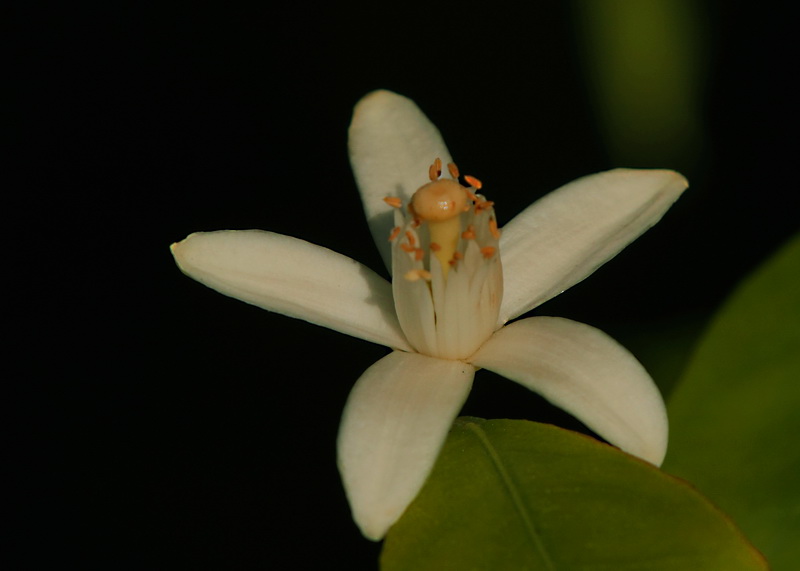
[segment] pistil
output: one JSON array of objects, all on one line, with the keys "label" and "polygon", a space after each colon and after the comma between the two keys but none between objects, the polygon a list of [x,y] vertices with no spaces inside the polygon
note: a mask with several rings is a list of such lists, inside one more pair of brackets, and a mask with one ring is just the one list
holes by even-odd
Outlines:
[{"label": "pistil", "polygon": [[[412,198],[410,207],[413,215],[428,224],[432,254],[438,258],[446,280],[453,259],[457,249],[461,231],[461,221],[460,214],[469,210],[470,206],[466,190],[456,180],[442,179],[434,180],[420,188]],[[431,169],[431,176],[438,174],[434,164]],[[455,166],[449,171],[453,172]]]}]

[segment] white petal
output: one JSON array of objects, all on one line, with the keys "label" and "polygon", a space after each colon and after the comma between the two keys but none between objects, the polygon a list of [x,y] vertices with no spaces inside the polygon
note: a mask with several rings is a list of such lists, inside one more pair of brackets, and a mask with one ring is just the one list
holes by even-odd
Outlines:
[{"label": "white petal", "polygon": [[400,197],[406,204],[419,187],[429,182],[429,167],[438,156],[446,166],[452,160],[438,130],[411,100],[389,91],[381,90],[368,94],[356,105],[349,131],[349,148],[351,164],[361,195],[366,216],[374,239],[387,267],[391,273],[391,258],[388,237],[393,225],[392,208],[382,200],[388,196]]},{"label": "white petal", "polygon": [[202,283],[224,294],[275,312],[298,318],[376,343],[404,350],[410,349],[400,328],[395,312],[390,284],[368,268],[345,256],[298,239],[265,231],[250,230],[195,233],[171,247],[175,260],[183,272]]},{"label": "white petal", "polygon": [[513,323],[497,331],[470,360],[473,364],[496,372],[540,394],[556,405],[570,413],[607,440],[624,450],[657,465],[661,464],[666,453],[668,429],[665,407],[659,391],[646,371],[630,353],[603,332],[587,325],[556,317],[534,317]]},{"label": "white petal", "polygon": [[420,490],[432,468],[452,424],[468,395],[475,371],[471,365],[456,361],[442,360],[413,353],[393,352],[370,367],[355,384],[345,407],[338,439],[338,462],[344,485],[355,520],[366,537],[378,541],[401,515]]},{"label": "white petal", "polygon": [[502,229],[501,250],[504,269],[504,289],[499,325],[514,318],[550,299],[585,278],[657,222],[688,186],[686,179],[675,171],[617,169],[578,179],[543,197],[517,216]]}]

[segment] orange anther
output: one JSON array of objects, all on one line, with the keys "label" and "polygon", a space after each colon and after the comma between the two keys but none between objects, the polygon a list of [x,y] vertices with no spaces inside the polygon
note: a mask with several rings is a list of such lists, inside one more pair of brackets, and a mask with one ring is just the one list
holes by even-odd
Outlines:
[{"label": "orange anther", "polygon": [[450,162],[452,163],[448,163],[447,167],[450,174],[453,179],[458,179],[459,177],[459,172],[458,168],[455,164],[455,163]]},{"label": "orange anther", "polygon": [[480,249],[480,250],[482,254],[485,258],[491,258],[494,254],[496,250],[496,248],[489,246],[487,246]]},{"label": "orange anther", "polygon": [[475,210],[476,214],[477,214],[485,210],[488,210],[493,206],[494,202],[492,201],[484,200],[475,205]]},{"label": "orange anther", "polygon": [[476,237],[475,231],[473,225],[469,225],[466,231],[462,232],[461,237],[466,240],[467,239],[475,239]]},{"label": "orange anther", "polygon": [[501,234],[499,229],[498,228],[497,223],[495,218],[490,218],[489,223],[489,230],[492,235],[495,239],[500,239]]},{"label": "orange anther", "polygon": [[416,245],[416,239],[414,235],[411,231],[406,231],[405,235],[408,240],[409,245],[414,246]]},{"label": "orange anther", "polygon": [[454,252],[453,257],[453,259],[458,260],[459,260],[463,259],[464,255],[459,252]]},{"label": "orange anther", "polygon": [[433,242],[431,242],[430,247],[431,250],[435,252],[439,251],[441,250],[441,246],[437,243]]},{"label": "orange anther", "polygon": [[399,208],[402,207],[402,200],[398,197],[386,197],[382,200],[390,206],[395,208]]},{"label": "orange anther", "polygon": [[394,227],[390,234],[389,239],[390,242],[395,240],[399,234],[401,230],[401,227],[397,226],[398,227]]},{"label": "orange anther", "polygon": [[420,248],[416,248],[414,251],[415,256],[415,260],[419,261],[423,259],[424,257],[424,251]]},{"label": "orange anther", "polygon": [[482,182],[478,179],[474,177],[469,175],[465,175],[464,180],[472,187],[478,190],[482,189]]},{"label": "orange anther", "polygon": [[407,243],[400,243],[400,248],[404,251],[408,253],[412,253],[416,250],[414,247]]},{"label": "orange anther", "polygon": [[436,181],[441,175],[441,168],[442,166],[441,159],[437,157],[433,163],[429,168],[429,177],[431,181]]}]

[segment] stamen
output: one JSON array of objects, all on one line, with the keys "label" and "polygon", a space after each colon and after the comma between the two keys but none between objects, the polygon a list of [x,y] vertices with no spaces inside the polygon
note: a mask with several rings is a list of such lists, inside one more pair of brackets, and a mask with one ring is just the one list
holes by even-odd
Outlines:
[{"label": "stamen", "polygon": [[497,249],[491,246],[486,246],[482,248],[481,247],[480,251],[484,258],[491,258],[494,254],[496,250]]},{"label": "stamen", "polygon": [[490,218],[489,223],[489,230],[491,234],[494,238],[499,240],[501,236],[501,233],[499,229],[495,218]]},{"label": "stamen", "polygon": [[400,243],[400,248],[404,251],[408,253],[413,253],[417,249],[413,246],[407,243]]},{"label": "stamen", "polygon": [[433,242],[431,242],[430,247],[431,250],[435,252],[437,252],[441,250],[441,246],[437,243]]},{"label": "stamen", "polygon": [[458,261],[462,260],[464,256],[459,252],[454,252],[452,259],[448,262],[450,266],[455,267]]},{"label": "stamen", "polygon": [[461,234],[462,239],[475,239],[476,237],[474,226],[474,225],[470,224],[467,228],[468,229]]},{"label": "stamen", "polygon": [[432,277],[429,271],[422,269],[415,269],[411,270],[404,275],[404,278],[409,281],[418,281],[419,279],[423,279],[426,281],[430,281]]},{"label": "stamen", "polygon": [[441,168],[442,166],[441,159],[437,157],[434,162],[429,169],[429,177],[432,182],[438,180],[441,175]]},{"label": "stamen", "polygon": [[417,248],[414,250],[415,260],[417,261],[421,261],[424,257],[424,252],[421,248]]},{"label": "stamen", "polygon": [[416,240],[414,234],[410,231],[406,231],[405,235],[408,240],[408,242],[411,246],[415,246],[416,244]]},{"label": "stamen", "polygon": [[482,187],[482,182],[478,179],[470,175],[465,175],[464,180],[472,187],[476,189],[476,190],[480,190]]},{"label": "stamen", "polygon": [[390,206],[395,208],[399,208],[402,207],[402,200],[398,197],[386,197],[382,200]]},{"label": "stamen", "polygon": [[395,226],[397,227],[394,227],[390,234],[389,239],[390,242],[394,241],[397,237],[401,231],[401,227],[399,226]]},{"label": "stamen", "polygon": [[458,179],[459,177],[459,172],[458,167],[452,162],[447,165],[449,173],[453,179]]},{"label": "stamen", "polygon": [[478,214],[484,211],[489,209],[494,205],[493,201],[484,200],[475,205],[475,213]]}]

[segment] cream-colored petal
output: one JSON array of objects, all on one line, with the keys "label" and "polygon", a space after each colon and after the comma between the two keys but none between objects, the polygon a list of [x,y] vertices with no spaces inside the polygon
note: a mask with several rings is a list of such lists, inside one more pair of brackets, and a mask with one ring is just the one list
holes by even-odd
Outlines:
[{"label": "cream-colored petal", "polygon": [[475,370],[471,365],[458,361],[442,360],[413,353],[393,352],[370,367],[357,381],[345,406],[338,439],[338,463],[354,519],[366,537],[378,541],[401,515],[420,490],[432,468],[452,424],[469,393]]},{"label": "cream-colored petal", "polygon": [[386,90],[379,90],[366,95],[355,107],[349,131],[349,144],[350,160],[361,195],[366,216],[374,239],[387,267],[391,273],[391,256],[388,238],[393,225],[392,208],[382,200],[387,197],[400,197],[406,205],[419,187],[429,182],[429,167],[438,156],[446,166],[452,160],[438,130],[410,99]]},{"label": "cream-colored petal", "polygon": [[470,360],[474,365],[486,368],[517,382],[543,396],[551,402],[570,413],[611,443],[656,465],[660,465],[666,452],[668,436],[667,416],[661,395],[647,372],[629,352],[600,330],[587,325],[556,317],[534,317],[513,323],[497,331]]},{"label": "cream-colored petal", "polygon": [[543,197],[517,216],[504,227],[501,242],[501,252],[504,270],[504,291],[499,320],[501,324],[522,314],[557,295],[585,278],[657,222],[688,186],[686,179],[675,171],[617,169],[578,179]]},{"label": "cream-colored petal", "polygon": [[376,343],[403,350],[410,350],[396,317],[390,284],[370,269],[343,255],[298,239],[265,231],[249,230],[195,233],[171,247],[175,260],[184,273],[219,292],[265,309],[298,318]]}]

